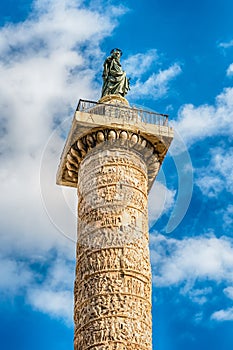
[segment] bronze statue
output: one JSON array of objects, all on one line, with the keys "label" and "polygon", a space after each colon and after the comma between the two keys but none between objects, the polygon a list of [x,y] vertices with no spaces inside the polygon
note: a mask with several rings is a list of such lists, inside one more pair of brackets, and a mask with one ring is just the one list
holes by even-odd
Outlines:
[{"label": "bronze statue", "polygon": [[122,52],[119,48],[114,48],[111,52],[111,56],[107,57],[107,58],[104,63],[104,68],[102,78],[103,76],[103,82],[102,93],[101,97],[114,94],[123,96],[124,97],[127,93],[130,88],[129,85],[129,80],[126,76],[126,74],[124,70],[123,72],[120,62],[120,57],[122,56]]}]

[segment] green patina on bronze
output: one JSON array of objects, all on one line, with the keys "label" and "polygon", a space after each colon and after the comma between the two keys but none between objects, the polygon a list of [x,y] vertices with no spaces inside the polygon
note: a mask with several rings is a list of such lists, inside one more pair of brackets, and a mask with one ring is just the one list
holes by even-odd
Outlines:
[{"label": "green patina on bronze", "polygon": [[120,57],[122,56],[122,50],[116,48],[111,51],[111,56],[107,57],[107,58],[104,63],[103,76],[102,74],[103,80],[102,94],[101,97],[103,97],[107,95],[113,95],[111,94],[125,96],[130,88],[129,85],[129,78],[126,77],[126,73],[122,69],[120,61]]}]

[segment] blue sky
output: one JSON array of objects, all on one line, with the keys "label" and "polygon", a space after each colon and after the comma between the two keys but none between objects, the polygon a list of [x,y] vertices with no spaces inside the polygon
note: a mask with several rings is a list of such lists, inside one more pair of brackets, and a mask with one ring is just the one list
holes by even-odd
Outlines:
[{"label": "blue sky", "polygon": [[0,294],[0,330],[1,348],[23,350],[72,349],[73,336],[72,309],[72,294],[75,260],[76,210],[76,190],[55,186],[55,176],[62,148],[79,98],[98,100],[100,96],[102,67],[103,61],[113,47],[119,47],[123,50],[122,63],[132,83],[128,99],[131,105],[141,106],[170,115],[170,121],[176,132],[174,141],[149,197],[149,217],[151,240],[151,259],[153,274],[153,349],[160,350],[196,349],[229,350],[233,347],[232,327],[233,323],[233,147],[233,2],[229,0],[201,1],[144,0],[124,1],[39,0],[35,1],[12,0],[0,2],[0,73],[1,195]]}]

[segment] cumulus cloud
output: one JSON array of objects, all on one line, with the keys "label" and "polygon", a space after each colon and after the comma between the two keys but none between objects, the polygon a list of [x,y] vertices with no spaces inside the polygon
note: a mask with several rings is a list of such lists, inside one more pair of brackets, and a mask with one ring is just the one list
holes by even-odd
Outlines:
[{"label": "cumulus cloud", "polygon": [[181,107],[178,113],[178,120],[173,122],[173,125],[177,130],[188,146],[192,145],[196,142],[208,137],[211,137],[219,135],[232,135],[233,128],[232,124],[233,112],[233,88],[225,88],[221,94],[216,97],[214,105],[203,105],[196,107],[191,104],[187,104]]},{"label": "cumulus cloud", "polygon": [[231,227],[231,226],[233,222],[233,205],[229,204],[231,205],[228,205],[226,209],[222,212],[223,215],[223,219],[224,223],[227,227]]},{"label": "cumulus cloud", "polygon": [[146,97],[153,98],[157,99],[163,97],[168,93],[169,87],[169,83],[181,73],[181,67],[176,63],[164,70],[160,70],[157,74],[155,73],[151,74],[144,82],[140,79],[137,80],[133,87],[133,91],[130,92],[129,95],[132,98],[139,98]]},{"label": "cumulus cloud", "polygon": [[128,59],[124,60],[123,61],[123,67],[129,77],[135,78],[139,78],[150,69],[151,65],[158,61],[158,57],[157,50],[153,49],[151,49],[144,53],[138,53],[134,55],[131,55]]},{"label": "cumulus cloud", "polygon": [[55,292],[50,289],[43,289],[40,288],[31,290],[29,295],[28,300],[34,309],[39,311],[50,315],[56,318],[63,319],[70,325],[72,321],[73,309],[73,293],[70,291],[59,291]]},{"label": "cumulus cloud", "polygon": [[52,262],[50,260],[50,264],[48,270],[39,278],[35,279],[34,283],[27,286],[26,295],[27,295],[26,300],[34,309],[39,311],[50,315],[50,316],[65,320],[67,324],[72,324],[73,308],[73,292],[74,270],[75,270],[73,262],[69,261],[69,263],[63,258],[59,258]]},{"label": "cumulus cloud", "polygon": [[[150,235],[151,249],[151,258],[153,277],[153,282],[156,288],[169,287],[174,287],[178,289],[180,295],[201,306],[207,303],[211,300],[215,299],[215,304],[220,300],[215,293],[215,286],[221,286],[225,295],[232,301],[233,297],[233,278],[232,274],[233,264],[233,239],[225,237],[216,238],[214,235],[202,236],[194,238],[189,237],[179,240],[172,238],[168,238],[160,234],[155,233]],[[230,307],[216,311],[211,316],[211,320],[221,321],[232,320],[233,314],[231,304]],[[203,317],[203,308],[202,313],[197,315],[196,322],[200,322]]]},{"label": "cumulus cloud", "polygon": [[220,310],[215,312],[211,315],[211,319],[217,321],[221,322],[224,321],[232,321],[233,319],[233,307],[223,310]]},{"label": "cumulus cloud", "polygon": [[225,295],[229,298],[233,300],[233,286],[230,286],[224,289],[224,291]]},{"label": "cumulus cloud", "polygon": [[33,272],[28,268],[28,264],[24,261],[16,261],[12,258],[8,257],[0,257],[0,262],[1,266],[0,273],[0,286],[2,293],[6,293],[8,295],[12,295],[16,292],[18,293],[22,293],[23,289],[32,282],[33,278]]},{"label": "cumulus cloud", "polygon": [[153,282],[156,286],[176,286],[185,283],[191,287],[193,287],[197,281],[206,280],[206,279],[218,282],[232,283],[233,281],[232,273],[233,263],[233,241],[229,238],[225,237],[217,238],[214,236],[208,237],[186,238],[181,240],[177,240],[172,238],[167,238],[161,235],[152,235],[151,237],[152,251],[151,255],[154,273]]},{"label": "cumulus cloud", "polygon": [[0,261],[1,265],[0,278],[0,285],[2,296],[9,297],[13,297],[16,295],[23,295],[32,308],[48,314],[53,317],[63,319],[71,324],[72,316],[74,271],[75,271],[74,260],[67,260],[67,257],[54,258],[53,253],[46,257],[40,256],[30,260],[27,257],[23,259],[16,259],[12,257],[1,257]]},{"label": "cumulus cloud", "polygon": [[232,166],[233,158],[233,148],[228,148],[227,153],[226,153],[225,149],[218,148],[217,150],[216,148],[212,158],[213,168],[221,175],[226,183],[226,187],[229,192],[233,193],[233,182],[232,184],[233,172]]},{"label": "cumulus cloud", "polygon": [[223,180],[215,176],[204,175],[199,177],[196,182],[197,185],[201,190],[204,195],[210,197],[215,197],[215,199],[224,188],[224,184]]},{"label": "cumulus cloud", "polygon": [[[156,49],[151,49],[144,53],[139,53],[130,56],[126,59],[121,61],[124,69],[127,73],[127,77],[133,78],[132,88],[128,95],[129,98],[136,99],[144,97],[149,98],[155,98],[157,99],[165,96],[168,92],[170,86],[170,82],[175,78],[181,73],[181,69],[180,64],[176,63],[172,65],[168,68],[163,70],[159,69],[158,73],[153,73],[148,76],[148,73],[152,68],[160,63],[160,59]],[[157,68],[154,69],[158,70]]]}]

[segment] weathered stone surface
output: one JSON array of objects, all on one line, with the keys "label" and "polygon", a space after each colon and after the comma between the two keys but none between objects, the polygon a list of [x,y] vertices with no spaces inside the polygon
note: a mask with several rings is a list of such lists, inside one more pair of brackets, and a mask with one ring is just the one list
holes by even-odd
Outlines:
[{"label": "weathered stone surface", "polygon": [[151,349],[151,274],[148,244],[147,189],[147,166],[140,155],[130,149],[124,149],[113,143],[107,148],[96,148],[85,157],[80,166],[78,180],[78,228],[77,261],[75,288],[75,309],[74,313],[75,327],[75,350],[96,349]]}]

